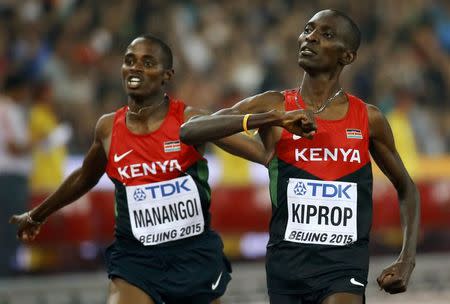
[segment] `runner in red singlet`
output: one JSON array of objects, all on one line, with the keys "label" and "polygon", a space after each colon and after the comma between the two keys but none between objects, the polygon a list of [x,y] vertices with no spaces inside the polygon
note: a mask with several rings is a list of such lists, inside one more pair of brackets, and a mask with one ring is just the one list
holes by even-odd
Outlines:
[{"label": "runner in red singlet", "polygon": [[[170,97],[164,93],[164,85],[173,75],[171,50],[162,40],[150,35],[145,35],[134,40],[127,48],[122,67],[122,76],[125,89],[128,95],[128,105],[115,112],[102,116],[97,123],[94,142],[86,155],[82,166],[71,174],[54,193],[32,211],[11,217],[11,223],[18,224],[18,237],[26,241],[33,240],[39,232],[41,225],[51,214],[74,201],[94,187],[106,171],[115,186],[115,242],[106,250],[106,259],[110,284],[108,304],[194,303],[198,304],[219,303],[229,281],[231,268],[223,253],[223,245],[219,235],[210,229],[210,189],[208,183],[208,167],[202,155],[204,149],[203,145],[189,146],[179,141],[179,130],[182,123],[194,116],[205,112],[186,106],[183,102]],[[266,156],[262,143],[242,135],[216,140],[217,145],[234,154],[238,154],[256,162],[266,163]],[[287,116],[289,120],[302,119],[303,115],[298,111]]]},{"label": "runner in red singlet", "polygon": [[[344,13],[333,10],[325,10],[317,13],[308,21],[298,39],[298,64],[304,71],[302,85],[298,88],[281,92],[268,92],[245,99],[231,108],[221,110],[214,114],[193,118],[181,127],[181,140],[187,143],[196,144],[217,139],[248,129],[258,128],[267,153],[271,154],[269,168],[272,215],[266,261],[267,283],[271,304],[300,304],[311,303],[336,304],[363,303],[369,263],[368,247],[372,213],[372,176],[369,152],[398,191],[403,231],[403,247],[397,260],[385,269],[377,279],[380,287],[390,293],[404,292],[415,264],[419,217],[419,198],[417,190],[396,150],[392,133],[387,121],[378,109],[343,91],[339,79],[342,69],[355,60],[360,41],[360,32],[354,22]],[[281,117],[285,117],[284,112],[304,110],[305,118],[294,124],[283,124],[285,129],[278,127]],[[316,123],[311,117],[311,112],[316,119]]]}]

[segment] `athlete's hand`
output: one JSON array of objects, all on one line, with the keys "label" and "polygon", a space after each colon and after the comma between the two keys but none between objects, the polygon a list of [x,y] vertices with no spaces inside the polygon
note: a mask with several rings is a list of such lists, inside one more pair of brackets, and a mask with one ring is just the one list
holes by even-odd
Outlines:
[{"label": "athlete's hand", "polygon": [[391,294],[401,293],[406,291],[408,282],[412,272],[415,266],[415,262],[403,262],[397,261],[392,264],[383,270],[381,274],[377,279],[378,284],[380,288]]},{"label": "athlete's hand", "polygon": [[31,241],[35,239],[35,238],[38,234],[42,225],[40,224],[30,222],[28,212],[18,215],[14,215],[10,218],[9,223],[12,224],[16,224],[18,227],[17,236],[20,240],[25,241]]},{"label": "athlete's hand", "polygon": [[283,118],[281,122],[281,126],[291,133],[304,137],[311,139],[315,133],[317,128],[316,125],[315,118],[311,110],[296,110],[292,111],[284,112]]}]

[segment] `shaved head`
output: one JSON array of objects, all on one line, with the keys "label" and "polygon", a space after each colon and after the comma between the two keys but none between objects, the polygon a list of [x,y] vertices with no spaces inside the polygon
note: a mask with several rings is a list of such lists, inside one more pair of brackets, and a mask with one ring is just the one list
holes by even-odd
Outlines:
[{"label": "shaved head", "polygon": [[356,52],[360,46],[361,40],[361,33],[358,27],[354,21],[350,17],[344,13],[340,11],[332,9],[329,9],[318,12],[317,15],[322,13],[327,14],[338,17],[342,20],[345,27],[344,39],[349,50]]},{"label": "shaved head", "polygon": [[137,37],[137,39],[141,38],[146,40],[159,46],[162,52],[162,59],[163,65],[165,69],[172,69],[173,63],[173,57],[171,49],[163,40],[151,34],[147,34]]}]

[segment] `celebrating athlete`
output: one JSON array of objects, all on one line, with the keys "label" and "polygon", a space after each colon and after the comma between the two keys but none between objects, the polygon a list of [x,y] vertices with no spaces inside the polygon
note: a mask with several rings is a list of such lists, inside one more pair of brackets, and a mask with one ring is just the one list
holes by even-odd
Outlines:
[{"label": "celebrating athlete", "polygon": [[[397,293],[405,291],[415,262],[419,217],[419,200],[418,191],[405,168],[395,146],[393,136],[387,120],[377,108],[344,91],[339,80],[343,68],[355,61],[360,41],[360,31],[354,22],[344,13],[333,10],[325,10],[317,13],[308,21],[298,38],[298,64],[304,71],[302,84],[298,88],[279,92],[271,91],[247,98],[230,108],[223,109],[214,114],[195,117],[181,127],[181,140],[189,144],[197,144],[218,139],[239,132],[258,128],[267,153],[270,157],[269,169],[272,215],[266,261],[267,280],[270,303],[277,304],[320,303],[329,304],[363,303],[369,264],[369,235],[372,219],[372,175],[370,155],[394,185],[398,193],[404,238],[402,250],[396,261],[384,270],[378,278],[378,285],[388,293]],[[279,122],[287,111],[298,111],[305,110],[305,118],[283,128],[279,127]],[[316,125],[311,117],[316,117]]]}]

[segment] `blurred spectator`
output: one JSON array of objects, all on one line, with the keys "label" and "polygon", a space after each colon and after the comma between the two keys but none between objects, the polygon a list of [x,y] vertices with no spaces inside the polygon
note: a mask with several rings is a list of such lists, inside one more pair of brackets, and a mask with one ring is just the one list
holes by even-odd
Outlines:
[{"label": "blurred spectator", "polygon": [[415,105],[415,100],[412,99],[408,91],[404,89],[398,89],[394,98],[396,98],[394,102],[396,104],[392,110],[387,115],[394,137],[396,141],[397,150],[402,159],[405,166],[413,179],[417,176],[420,164],[416,138],[414,135],[414,130],[409,116]]},{"label": "blurred spectator", "polygon": [[25,211],[29,202],[28,189],[28,176],[31,168],[30,153],[32,145],[28,135],[28,127],[26,117],[26,103],[29,98],[29,87],[27,83],[27,79],[22,75],[12,75],[6,79],[4,87],[5,95],[0,96],[0,195],[1,201],[0,224],[0,238],[2,242],[2,248],[0,251],[0,275],[6,275],[12,272],[15,262],[16,250],[19,243],[16,237],[14,227],[8,224],[9,217],[14,214]]},{"label": "blurred spectator", "polygon": [[249,162],[242,158],[237,157],[228,153],[221,149],[213,146],[214,151],[220,163],[221,170],[220,171],[219,183],[223,186],[227,187],[228,186],[240,188],[244,187],[248,187],[252,183],[249,166]]},{"label": "blurred spectator", "polygon": [[57,115],[53,98],[53,91],[49,83],[45,82],[41,82],[35,85],[33,95],[33,104],[30,111],[30,133],[32,141],[42,143],[33,148],[32,155],[31,190],[33,195],[47,195],[55,190],[63,180],[64,175],[65,161],[67,153],[65,145],[69,139],[71,131],[68,126],[60,123]]}]

